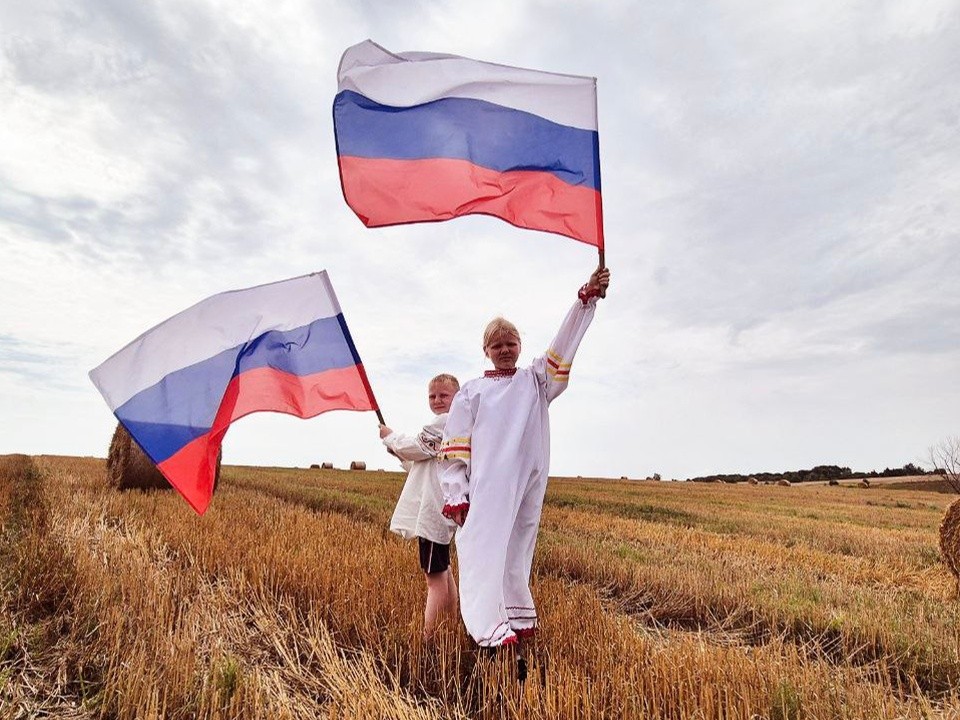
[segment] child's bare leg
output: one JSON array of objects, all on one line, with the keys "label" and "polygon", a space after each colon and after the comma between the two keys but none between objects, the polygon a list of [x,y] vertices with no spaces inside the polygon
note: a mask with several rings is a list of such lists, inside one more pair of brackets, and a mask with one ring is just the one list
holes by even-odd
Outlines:
[{"label": "child's bare leg", "polygon": [[440,573],[426,574],[427,592],[424,620],[424,640],[430,640],[433,636],[441,615],[450,613],[456,609],[456,590],[451,571],[448,569]]},{"label": "child's bare leg", "polygon": [[456,617],[458,614],[458,590],[452,570],[448,569],[446,572],[447,578],[447,590],[449,599],[449,603],[446,610],[452,617]]}]

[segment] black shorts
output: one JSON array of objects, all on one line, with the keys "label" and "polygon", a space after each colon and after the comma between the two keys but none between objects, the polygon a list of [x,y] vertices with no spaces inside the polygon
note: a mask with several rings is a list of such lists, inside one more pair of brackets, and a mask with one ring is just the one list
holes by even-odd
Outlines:
[{"label": "black shorts", "polygon": [[450,548],[449,544],[436,543],[418,536],[420,566],[426,574],[442,573],[448,569],[450,565]]}]

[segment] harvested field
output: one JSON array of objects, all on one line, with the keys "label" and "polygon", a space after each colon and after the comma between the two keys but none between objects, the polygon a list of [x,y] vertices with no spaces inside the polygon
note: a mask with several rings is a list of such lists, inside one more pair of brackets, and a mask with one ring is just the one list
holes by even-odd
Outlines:
[{"label": "harvested field", "polygon": [[538,639],[523,649],[531,671],[526,684],[516,683],[511,658],[479,656],[458,624],[441,629],[437,647],[424,648],[421,638],[423,587],[414,548],[386,530],[403,475],[326,469],[296,470],[223,466],[217,497],[201,519],[173,492],[120,493],[105,482],[104,461],[80,458],[0,456],[2,620],[0,631],[0,706],[13,717],[116,718],[719,718],[960,718],[960,601],[937,544],[940,521],[953,498],[935,492],[819,486],[794,493],[775,486],[554,480],[548,494],[533,575],[543,626]]}]

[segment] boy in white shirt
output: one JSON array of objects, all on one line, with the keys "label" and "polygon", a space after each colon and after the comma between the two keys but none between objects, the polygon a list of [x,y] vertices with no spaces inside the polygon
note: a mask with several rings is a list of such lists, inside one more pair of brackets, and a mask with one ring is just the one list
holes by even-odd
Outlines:
[{"label": "boy in white shirt", "polygon": [[439,483],[435,458],[440,447],[445,422],[450,405],[460,385],[454,375],[442,374],[432,379],[428,385],[428,404],[435,415],[434,420],[414,436],[404,435],[393,431],[385,425],[380,425],[380,435],[388,451],[400,459],[408,474],[390,524],[390,529],[404,538],[418,540],[420,564],[425,574],[427,589],[424,616],[424,639],[428,641],[432,639],[441,615],[455,616],[457,611],[457,589],[450,567],[450,545],[456,528],[454,524],[442,515],[443,497]]}]

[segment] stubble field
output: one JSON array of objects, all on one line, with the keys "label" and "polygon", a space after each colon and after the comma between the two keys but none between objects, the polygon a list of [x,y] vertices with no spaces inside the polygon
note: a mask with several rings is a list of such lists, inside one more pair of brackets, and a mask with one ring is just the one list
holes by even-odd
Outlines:
[{"label": "stubble field", "polygon": [[550,483],[534,568],[534,589],[543,625],[538,638],[521,649],[529,665],[528,680],[518,684],[512,655],[480,656],[456,621],[442,628],[436,646],[424,647],[421,637],[424,588],[413,547],[385,529],[402,482],[401,473],[226,467],[209,513],[200,519],[174,492],[119,492],[106,488],[104,461],[89,458],[0,456],[0,580],[0,717],[115,718],[778,718],[960,718],[960,609],[955,582],[940,560],[936,529],[952,495],[878,487],[785,487],[556,479]]}]

